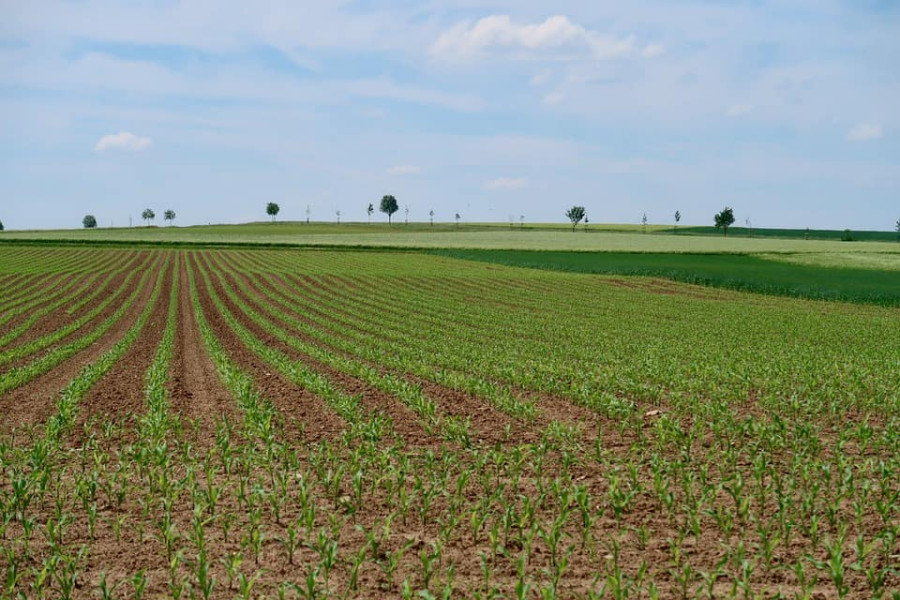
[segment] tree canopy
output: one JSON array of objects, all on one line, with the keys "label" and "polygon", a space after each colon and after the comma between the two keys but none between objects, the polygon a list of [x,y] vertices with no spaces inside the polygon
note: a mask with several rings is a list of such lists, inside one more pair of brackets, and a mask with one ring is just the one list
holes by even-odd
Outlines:
[{"label": "tree canopy", "polygon": [[149,226],[149,222],[155,218],[155,214],[153,210],[149,208],[146,208],[142,213],[142,220],[147,221],[147,222]]},{"label": "tree canopy", "polygon": [[88,214],[83,218],[82,223],[84,228],[97,228],[97,223],[96,218],[92,215]]},{"label": "tree canopy", "polygon": [[389,225],[391,222],[391,218],[393,214],[399,210],[399,206],[396,198],[392,195],[386,195],[382,197],[380,204],[380,211],[388,215],[389,221]]},{"label": "tree canopy", "polygon": [[176,214],[174,210],[169,209],[164,212],[164,220],[169,221],[170,223],[175,220],[176,216]]},{"label": "tree canopy", "polygon": [[586,212],[585,207],[576,205],[567,210],[565,214],[568,219],[572,222],[573,232],[574,232],[576,227],[579,222],[585,218]]},{"label": "tree canopy", "polygon": [[726,206],[723,210],[714,216],[714,224],[717,229],[723,229],[723,234],[727,237],[727,230],[735,221],[735,219],[732,208]]},{"label": "tree canopy", "polygon": [[279,204],[272,202],[268,202],[266,208],[266,214],[271,216],[274,223],[276,217],[280,210]]}]

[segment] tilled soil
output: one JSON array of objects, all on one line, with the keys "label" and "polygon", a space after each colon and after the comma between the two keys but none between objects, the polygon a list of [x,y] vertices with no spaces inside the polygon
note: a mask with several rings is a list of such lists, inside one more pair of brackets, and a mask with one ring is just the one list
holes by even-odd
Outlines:
[{"label": "tilled soil", "polygon": [[[289,524],[299,517],[297,489],[277,518],[269,505],[279,473],[239,471],[237,475],[273,488],[262,493],[260,554],[254,557],[245,541],[252,530],[245,489],[239,489],[231,472],[215,519],[203,511],[203,493],[224,481],[222,471],[203,474],[203,464],[216,464],[225,451],[219,438],[225,418],[239,433],[244,415],[222,383],[201,336],[189,287],[189,273],[197,283],[201,312],[231,361],[252,376],[255,387],[288,424],[280,443],[290,446],[310,473],[324,464],[317,478],[328,479],[335,465],[326,463],[333,452],[345,459],[355,449],[344,438],[348,425],[326,402],[279,375],[239,339],[213,302],[201,272],[223,266],[214,252],[197,256],[178,251],[173,268],[179,269],[177,333],[168,386],[171,411],[195,426],[184,429],[184,439],[166,440],[172,477],[193,482],[193,493],[175,494],[170,511],[184,553],[180,566],[170,568],[162,538],[163,502],[138,486],[117,505],[105,490],[93,506],[100,518],[93,531],[81,511],[67,533],[68,546],[90,548],[74,598],[98,597],[101,578],[123,583],[118,594],[131,599],[130,577],[142,569],[147,575],[147,598],[173,597],[172,580],[190,581],[194,587],[181,597],[200,596],[194,522],[206,519],[209,533],[204,542],[216,582],[210,598],[234,598],[240,589],[224,568],[229,556],[243,551],[243,573],[257,577],[253,595],[276,596],[276,585],[287,579],[301,586],[324,552],[316,535],[344,519],[330,585],[347,586],[353,554],[366,547],[366,534],[389,526],[391,530],[358,574],[359,589],[349,597],[394,598],[402,596],[398,583],[407,577],[415,589],[423,584],[420,573],[438,536],[456,480],[450,476],[431,509],[392,521],[393,496],[365,491],[363,506],[349,510],[349,478],[326,494],[318,487],[320,507],[308,537],[297,548],[293,563],[286,559],[285,542]],[[535,400],[539,411],[533,420],[514,419],[478,397],[364,361],[370,367],[418,386],[438,407],[441,414],[469,420],[474,450],[427,434],[419,417],[398,399],[289,347],[257,325],[230,300],[215,274],[211,276],[212,288],[235,319],[257,339],[321,374],[343,392],[360,396],[367,411],[391,418],[394,438],[383,442],[378,451],[397,440],[413,466],[401,482],[405,494],[414,488],[422,464],[453,454],[458,469],[484,464],[488,484],[464,483],[463,501],[468,508],[477,507],[495,487],[510,485],[502,464],[491,464],[493,448],[502,461],[512,459],[504,452],[511,447],[550,445],[541,481],[526,475],[509,494],[515,503],[545,495],[556,474],[565,472],[589,492],[594,503],[607,502],[611,465],[632,464],[636,471],[616,474],[622,481],[632,476],[651,490],[653,483],[633,429],[624,434],[618,423],[562,398],[517,389],[513,393]],[[128,459],[136,421],[125,416],[144,412],[144,377],[163,333],[174,271],[170,268],[148,324],[126,356],[82,399],[75,427],[59,460],[65,467],[63,482],[73,475],[110,467],[120,451]],[[670,545],[684,527],[662,515],[659,502],[647,494],[637,496],[625,514],[614,518],[610,510],[600,513],[593,527],[593,548],[585,548],[572,524],[566,525],[567,567],[558,597],[583,598],[614,557],[632,577],[643,563],[661,589],[660,597],[689,597],[701,588],[697,579],[687,594],[678,587],[679,572],[672,567]],[[522,548],[516,540],[504,541],[506,557],[494,556],[490,538],[503,517],[494,507],[482,530],[465,521],[457,524],[437,565],[437,579],[446,580],[451,563],[458,597],[490,596],[483,573],[492,569],[491,581],[509,596],[519,575],[514,558]],[[42,424],[53,410],[52,398],[79,370],[119,340],[147,303],[156,272],[131,309],[100,341],[48,374],[0,398],[0,436],[21,424]],[[679,542],[693,569],[710,569],[725,557],[724,545],[734,543],[711,526]],[[226,274],[224,283],[248,305],[259,308],[270,284],[250,273]],[[790,572],[777,565],[754,576],[753,589],[762,597],[776,597],[773,589],[791,596],[798,589]],[[545,579],[556,561],[542,528],[525,568],[532,577]],[[800,563],[809,541],[797,532],[791,546],[781,551],[780,561]],[[126,470],[122,477],[139,486],[161,485],[159,473],[144,465],[148,473]],[[332,295],[364,293],[364,286],[344,277],[327,290]],[[728,597],[737,587],[724,576],[707,584],[714,597]],[[103,420],[118,423],[112,440],[97,428],[86,438],[83,424]],[[810,597],[820,600],[838,597],[824,581],[810,586]],[[862,575],[853,572],[849,598],[864,598]],[[33,510],[41,525],[53,516],[50,502]],[[262,440],[242,439],[246,456],[261,452]],[[394,575],[386,575],[391,555],[406,552]],[[644,432],[650,432],[661,411],[644,414]],[[306,342],[336,354],[349,355],[293,331]],[[549,530],[556,508],[550,507],[538,517]],[[21,536],[21,525],[13,523],[0,540]],[[231,537],[223,533],[225,517],[235,519]],[[69,496],[78,512],[90,504]],[[678,448],[666,448],[667,458],[677,458]],[[305,286],[319,285],[317,278],[303,278]],[[746,532],[753,553],[759,541]],[[731,502],[721,489],[717,504]],[[302,473],[288,473],[291,487]],[[37,571],[42,563],[35,560],[25,566]],[[249,288],[249,295],[236,288],[237,281]],[[10,483],[3,481],[0,492],[9,493]],[[868,514],[866,526],[880,526]],[[698,440],[694,448],[702,451],[706,440]],[[287,324],[265,317],[289,332]],[[708,476],[722,477],[713,467]],[[648,597],[633,590],[631,597]],[[538,598],[537,589],[525,597]],[[286,597],[300,597],[295,589]]]},{"label": "tilled soil", "polygon": [[[53,349],[71,342],[85,335],[93,327],[109,318],[129,296],[141,278],[138,272],[131,276],[128,289],[123,290],[118,299],[107,306],[97,315],[74,331],[35,353],[2,366],[4,371],[27,364],[35,359],[52,351]],[[69,314],[67,307],[62,307],[41,318],[20,337],[15,342],[16,346],[21,346],[45,336],[71,324],[97,307],[95,303],[90,303],[82,306],[77,310]],[[121,288],[129,274],[127,271],[116,275],[104,288],[105,292],[96,300],[97,304]],[[134,268],[140,272],[148,268],[151,256],[147,254],[147,260]],[[76,299],[73,303],[78,304]]]},{"label": "tilled soil", "polygon": [[195,266],[193,266],[198,283],[200,302],[206,319],[216,336],[222,343],[228,356],[250,374],[257,388],[265,399],[271,401],[287,420],[303,424],[305,437],[310,440],[327,439],[337,437],[345,427],[343,419],[332,410],[325,401],[287,381],[277,374],[273,368],[265,364],[248,349],[244,345],[229,327],[213,303]]},{"label": "tilled soil", "polygon": [[183,419],[196,423],[200,431],[199,440],[206,445],[211,444],[215,433],[216,422],[223,417],[234,423],[238,417],[234,400],[222,383],[215,366],[205,350],[196,319],[188,285],[188,266],[183,254],[179,259],[178,321],[175,346],[168,388],[172,410]]},{"label": "tilled soil", "polygon": [[[0,396],[0,414],[5,415],[0,424],[0,435],[7,435],[12,429],[26,425],[36,425],[44,422],[55,410],[56,397],[65,387],[87,365],[91,364],[116,344],[134,323],[150,298],[160,267],[159,265],[147,279],[144,287],[133,304],[125,313],[103,336],[90,346],[66,360],[47,373],[14,390]],[[122,300],[128,297],[138,284],[140,277],[134,277],[129,287],[122,296]],[[118,308],[114,302],[109,308],[110,315]]]},{"label": "tilled soil", "polygon": [[121,421],[125,416],[143,413],[145,406],[145,376],[151,364],[165,329],[171,287],[173,283],[173,267],[171,263],[166,270],[161,290],[146,324],[134,344],[120,361],[107,373],[100,380],[80,402],[79,415],[71,444],[77,446],[83,442],[82,436],[86,434],[84,424],[90,422],[100,423],[104,420]]}]

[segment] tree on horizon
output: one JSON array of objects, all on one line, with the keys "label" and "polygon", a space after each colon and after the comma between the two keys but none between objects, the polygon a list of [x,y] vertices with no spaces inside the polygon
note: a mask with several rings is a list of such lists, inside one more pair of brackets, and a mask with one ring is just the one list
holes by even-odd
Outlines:
[{"label": "tree on horizon", "polygon": [[572,227],[573,233],[576,229],[577,224],[585,218],[586,212],[584,206],[575,205],[566,211],[565,216],[572,222]]},{"label": "tree on horizon", "polygon": [[386,195],[382,197],[380,204],[380,212],[387,214],[389,221],[389,227],[391,224],[391,216],[399,210],[399,206],[396,198],[392,195]]},{"label": "tree on horizon", "polygon": [[277,214],[280,212],[280,208],[278,204],[273,202],[268,202],[266,208],[266,213],[272,217],[272,222],[275,222]]},{"label": "tree on horizon", "polygon": [[714,215],[714,223],[716,229],[723,229],[723,235],[727,238],[727,230],[735,221],[735,219],[732,208],[726,206],[721,212]]}]

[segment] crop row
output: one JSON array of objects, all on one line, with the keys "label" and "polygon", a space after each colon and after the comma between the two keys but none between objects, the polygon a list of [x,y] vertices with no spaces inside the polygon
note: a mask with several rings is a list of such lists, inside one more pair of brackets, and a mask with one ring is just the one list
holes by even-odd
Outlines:
[{"label": "crop row", "polygon": [[[896,405],[896,388],[877,372],[892,349],[862,349],[861,338],[897,321],[888,311],[766,299],[734,294],[726,306],[608,285],[603,278],[489,269],[443,258],[382,253],[173,251],[158,255],[136,273],[152,291],[126,335],[69,383],[46,425],[0,438],[0,522],[2,594],[13,597],[359,597],[771,597],[883,597],[900,584],[896,569],[900,547],[900,421],[875,401]],[[146,404],[140,415],[90,421],[77,433],[81,401],[147,329],[148,318],[161,298],[167,299],[162,337],[143,370]],[[210,413],[211,437],[198,422],[184,422],[170,396],[175,381],[189,381],[172,360],[191,320],[221,384],[232,395],[237,419]],[[717,370],[725,359],[694,350],[727,352],[722,314],[699,320],[712,306],[747,325],[751,334],[783,341],[769,353],[731,353],[733,371]],[[811,360],[793,320],[832,343],[832,328],[861,327],[822,364]],[[322,400],[320,420],[341,423],[335,433],[310,437],[315,422],[291,422],[291,403],[304,401],[300,391]],[[440,389],[452,390],[465,406],[496,419],[498,427],[454,413]],[[752,399],[743,383],[748,371],[766,375],[767,393]],[[821,383],[820,369],[839,364],[848,381],[841,388]],[[650,358],[663,359],[665,343],[675,362],[650,370]],[[415,426],[431,436],[408,439]],[[406,413],[415,424],[393,422]]]}]

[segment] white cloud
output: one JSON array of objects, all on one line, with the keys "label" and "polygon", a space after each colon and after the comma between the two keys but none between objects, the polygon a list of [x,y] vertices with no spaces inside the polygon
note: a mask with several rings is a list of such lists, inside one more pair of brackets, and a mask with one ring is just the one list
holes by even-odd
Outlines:
[{"label": "white cloud", "polygon": [[850,129],[847,135],[847,141],[864,141],[876,139],[883,137],[883,132],[880,125],[866,124],[860,124]]},{"label": "white cloud", "polygon": [[650,44],[645,46],[641,53],[644,58],[654,58],[663,55],[665,52],[665,47],[661,44]]},{"label": "white cloud", "polygon": [[411,165],[400,165],[389,168],[387,171],[388,174],[393,175],[413,175],[417,174],[421,172],[421,168],[417,166]]},{"label": "white cloud", "polygon": [[543,96],[542,101],[543,104],[550,106],[558,105],[564,101],[566,97],[564,93],[557,91],[551,92]]},{"label": "white cloud", "polygon": [[747,114],[753,110],[753,106],[748,104],[737,104],[729,107],[725,112],[725,116],[730,117],[737,117],[742,116]]},{"label": "white cloud", "polygon": [[523,178],[517,178],[502,177],[484,182],[484,188],[490,190],[514,190],[523,188],[527,184],[527,180]]},{"label": "white cloud", "polygon": [[95,150],[99,152],[111,149],[118,149],[130,151],[141,151],[147,149],[152,143],[152,139],[145,137],[141,137],[129,132],[122,132],[115,134],[110,134],[102,136],[95,145]]},{"label": "white cloud", "polygon": [[[574,23],[562,15],[553,16],[538,24],[518,24],[513,22],[508,15],[493,15],[481,19],[473,24],[469,21],[462,22],[441,34],[431,48],[432,55],[448,61],[472,59],[491,52],[511,54],[518,57],[564,58],[568,55],[582,57],[586,54],[597,59],[608,59],[628,56],[634,53],[634,40],[632,36],[621,38],[601,34]],[[647,46],[648,56],[661,52],[662,46]]]}]

